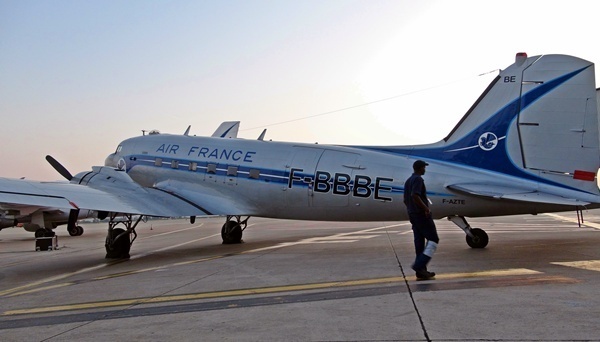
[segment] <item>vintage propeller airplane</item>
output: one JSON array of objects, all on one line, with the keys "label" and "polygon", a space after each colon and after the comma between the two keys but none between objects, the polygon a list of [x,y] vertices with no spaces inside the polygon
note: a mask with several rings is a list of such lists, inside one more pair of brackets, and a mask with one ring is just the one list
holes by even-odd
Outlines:
[{"label": "vintage propeller airplane", "polygon": [[600,164],[597,95],[593,63],[568,55],[544,55],[532,57],[518,53],[514,64],[501,71],[448,136],[435,144],[408,146],[343,146],[264,141],[264,132],[258,140],[237,139],[238,122],[226,122],[210,137],[183,135],[153,133],[124,140],[106,159],[105,165],[73,176],[52,157],[47,159],[70,183],[46,183],[0,178],[0,205],[7,210],[24,206],[62,208],[70,211],[73,219],[80,210],[96,210],[101,218],[110,218],[106,244],[107,258],[127,258],[136,235],[135,228],[143,216],[190,217],[192,222],[200,215],[219,215],[227,218],[221,232],[224,243],[239,243],[249,218],[253,216],[273,218],[334,221],[391,221],[408,220],[402,199],[404,181],[412,172],[412,163],[419,158],[429,163],[426,181],[434,219],[447,218],[465,231],[467,243],[474,248],[484,248],[488,243],[488,236],[481,228],[471,228],[465,217],[477,217],[565,211],[600,207],[600,192],[595,178]]}]

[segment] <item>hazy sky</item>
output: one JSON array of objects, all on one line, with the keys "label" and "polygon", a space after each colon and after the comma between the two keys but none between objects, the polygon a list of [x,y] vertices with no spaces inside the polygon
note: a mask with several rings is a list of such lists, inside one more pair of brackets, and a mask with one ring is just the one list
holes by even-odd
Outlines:
[{"label": "hazy sky", "polygon": [[[444,138],[497,73],[482,74],[511,65],[517,52],[526,51],[529,56],[556,53],[573,55],[600,63],[600,46],[598,42],[599,1],[403,1],[351,0],[287,1],[49,1],[0,0],[0,177],[52,180],[61,178],[44,160],[46,153],[55,156],[73,173],[103,164],[105,158],[124,139],[152,129],[181,135],[190,124],[194,135],[210,135],[223,120],[242,120],[240,138],[256,139],[264,127],[269,129],[265,139],[314,143],[394,145],[434,142]],[[311,116],[315,117],[283,124],[278,123]],[[360,105],[392,97],[393,99],[368,105]]]}]

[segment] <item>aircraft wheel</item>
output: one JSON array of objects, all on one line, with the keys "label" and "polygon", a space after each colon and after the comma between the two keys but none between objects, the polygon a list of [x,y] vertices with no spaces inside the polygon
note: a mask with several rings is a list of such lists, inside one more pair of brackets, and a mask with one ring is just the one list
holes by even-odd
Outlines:
[{"label": "aircraft wheel", "polygon": [[225,223],[222,228],[221,233],[223,244],[232,244],[241,243],[242,239],[242,230],[240,224],[234,221],[229,220]]},{"label": "aircraft wheel", "polygon": [[73,229],[69,229],[69,227],[67,230],[70,236],[78,236],[78,229],[77,227],[73,227]]},{"label": "aircraft wheel", "polygon": [[117,228],[112,230],[106,240],[105,246],[107,259],[115,259],[124,258],[126,259],[130,257],[129,253],[131,245],[128,233],[122,236],[118,240],[114,240],[116,237],[125,232],[125,229]]},{"label": "aircraft wheel", "polygon": [[77,226],[76,229],[77,229],[77,233],[76,236],[80,236],[83,235],[84,231],[83,227],[79,226]]},{"label": "aircraft wheel", "polygon": [[466,241],[468,245],[472,248],[484,248],[488,245],[489,239],[487,233],[483,230],[479,228],[474,228],[470,230],[473,235],[473,238],[468,235],[466,237]]}]

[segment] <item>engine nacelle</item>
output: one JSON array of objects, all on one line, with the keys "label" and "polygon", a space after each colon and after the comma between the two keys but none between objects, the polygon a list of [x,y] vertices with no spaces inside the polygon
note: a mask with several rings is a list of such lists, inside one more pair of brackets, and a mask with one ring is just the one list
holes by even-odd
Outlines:
[{"label": "engine nacelle", "polygon": [[13,227],[17,225],[17,221],[15,219],[1,218],[0,219],[0,229],[11,227]]}]

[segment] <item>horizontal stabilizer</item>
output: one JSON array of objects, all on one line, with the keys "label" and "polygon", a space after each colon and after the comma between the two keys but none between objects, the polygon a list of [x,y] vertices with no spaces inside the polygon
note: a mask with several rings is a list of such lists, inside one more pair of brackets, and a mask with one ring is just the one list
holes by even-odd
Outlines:
[{"label": "horizontal stabilizer", "polygon": [[583,206],[590,204],[589,202],[582,201],[575,199],[567,198],[531,189],[527,189],[500,185],[481,184],[472,183],[468,184],[456,184],[447,186],[448,189],[467,194],[482,197],[537,203],[562,205]]}]

